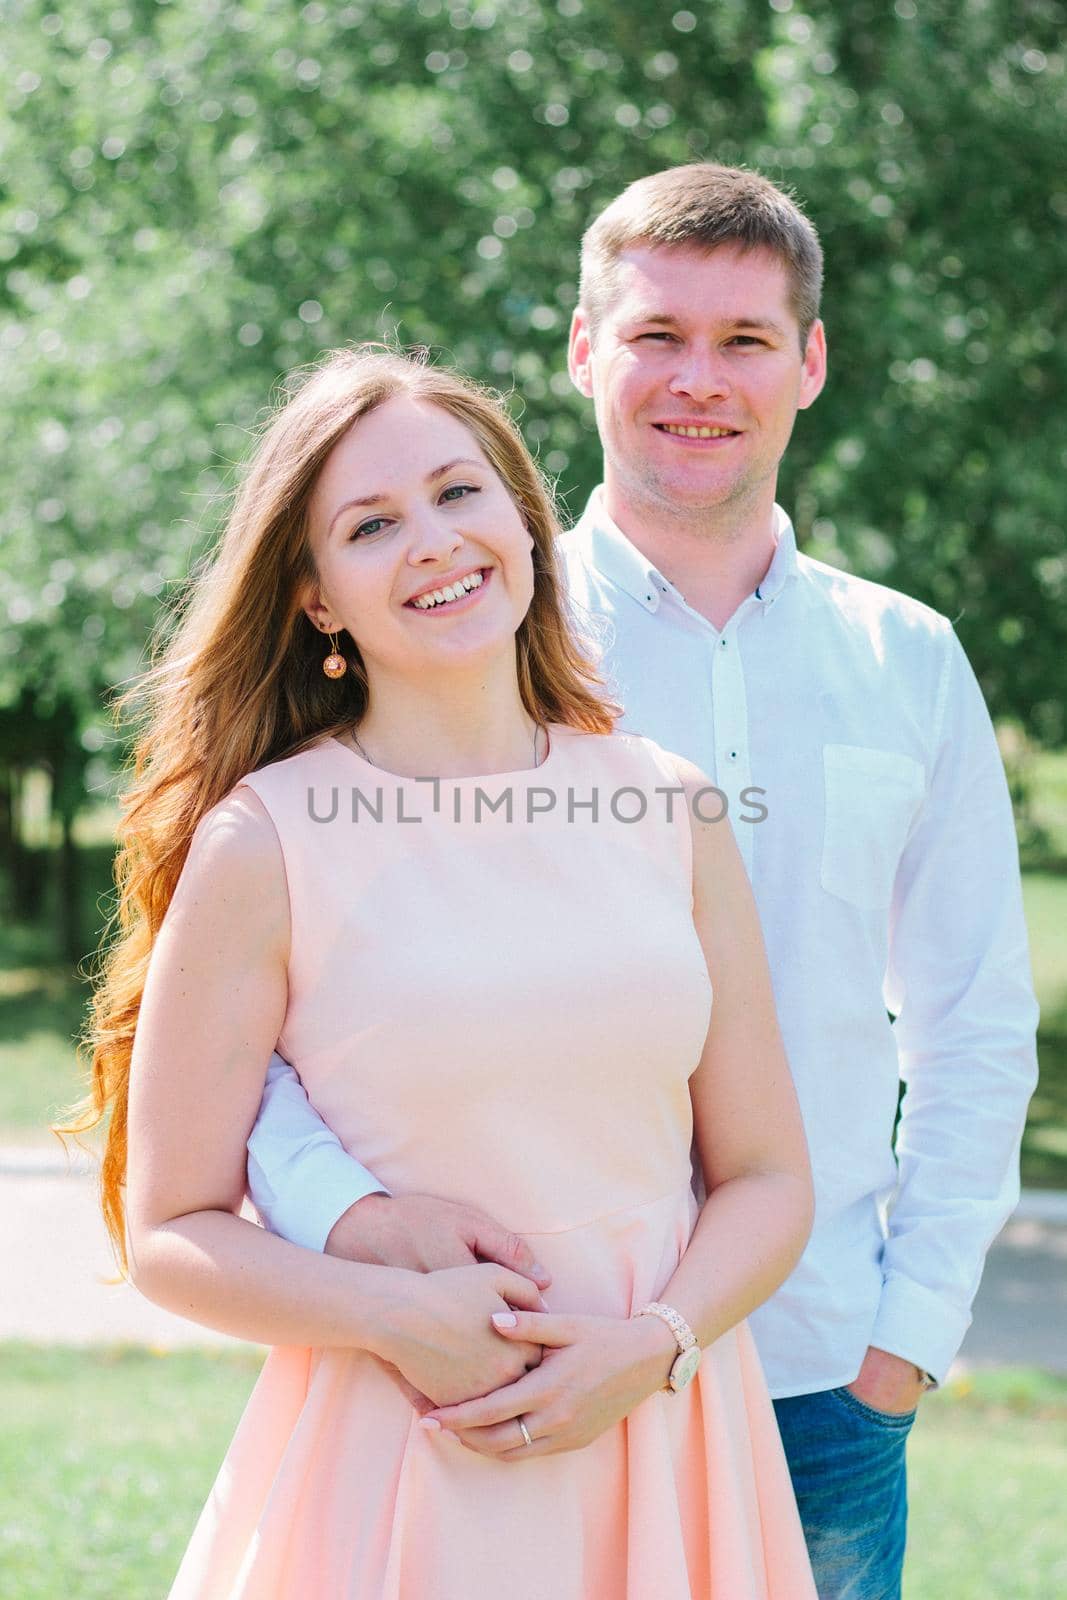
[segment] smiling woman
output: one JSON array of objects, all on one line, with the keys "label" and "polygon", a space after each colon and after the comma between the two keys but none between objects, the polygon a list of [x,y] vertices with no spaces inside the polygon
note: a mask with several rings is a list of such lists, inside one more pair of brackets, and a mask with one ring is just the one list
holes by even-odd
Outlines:
[{"label": "smiling woman", "polygon": [[[383,695],[392,683],[403,702],[385,739],[405,736],[404,710],[416,711],[413,678],[420,676],[427,700],[407,757],[414,770],[426,770],[427,758],[488,772],[528,748],[532,729],[554,721],[596,732],[609,732],[619,714],[565,619],[554,547],[558,526],[549,492],[499,400],[472,381],[378,345],[329,351],[316,366],[291,374],[244,475],[213,561],[194,575],[176,628],[160,642],[156,664],[114,702],[137,735],[133,776],[124,796],[116,874],[121,894],[116,920],[124,930],[103,964],[84,1045],[92,1061],[91,1090],[63,1131],[86,1132],[112,1111],[103,1169],[103,1209],[116,1251],[125,1266],[126,1107],[131,1055],[148,954],[174,892],[197,827],[244,774],[320,740],[370,726],[372,672],[381,653]],[[456,554],[480,530],[495,541],[494,565],[507,553],[509,586],[489,626],[444,628],[444,612],[430,633],[424,612],[405,603],[462,568]],[[450,704],[439,672],[442,647],[450,652],[471,705]],[[457,510],[476,488],[491,509],[472,524]],[[494,647],[498,654],[492,688],[479,675]],[[325,654],[322,634],[340,632],[338,650]]]}]

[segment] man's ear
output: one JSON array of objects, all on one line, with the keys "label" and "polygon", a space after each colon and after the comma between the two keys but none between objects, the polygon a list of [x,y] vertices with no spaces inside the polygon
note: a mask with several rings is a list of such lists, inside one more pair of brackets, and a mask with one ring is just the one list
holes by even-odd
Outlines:
[{"label": "man's ear", "polygon": [[592,369],[592,344],[587,315],[581,307],[577,307],[573,314],[570,328],[568,354],[568,369],[572,382],[578,391],[587,399],[593,398]]},{"label": "man's ear", "polygon": [[806,409],[812,405],[825,385],[827,373],[827,351],[824,325],[821,319],[816,319],[809,333],[802,369],[798,409]]}]

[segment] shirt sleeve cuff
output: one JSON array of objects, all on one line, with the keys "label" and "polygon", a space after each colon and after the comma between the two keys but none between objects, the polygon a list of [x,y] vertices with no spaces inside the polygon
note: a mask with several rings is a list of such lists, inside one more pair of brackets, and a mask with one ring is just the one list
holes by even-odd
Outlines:
[{"label": "shirt sleeve cuff", "polygon": [[[270,1231],[294,1243],[322,1253],[334,1224],[355,1203],[372,1193],[391,1193],[347,1154],[331,1135],[325,1135],[315,1152],[313,1193],[291,1183],[279,1185],[283,1191],[280,1196],[274,1185],[283,1174],[274,1174],[274,1184],[250,1153],[248,1159],[250,1187],[253,1191],[257,1210]],[[308,1153],[306,1144],[301,1155]]]},{"label": "shirt sleeve cuff", "polygon": [[944,1299],[924,1286],[894,1272],[884,1280],[882,1294],[869,1344],[910,1362],[926,1372],[939,1384],[943,1382],[958,1351],[972,1319],[969,1311],[963,1312],[946,1305]]}]

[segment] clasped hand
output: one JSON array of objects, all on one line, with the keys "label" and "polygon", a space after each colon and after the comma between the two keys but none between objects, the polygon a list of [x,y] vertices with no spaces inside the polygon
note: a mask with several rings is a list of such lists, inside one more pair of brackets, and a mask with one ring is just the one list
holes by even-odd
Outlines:
[{"label": "clasped hand", "polygon": [[[421,1425],[449,1430],[467,1449],[500,1460],[515,1460],[580,1449],[590,1444],[663,1385],[670,1364],[663,1333],[673,1349],[673,1337],[652,1318],[630,1320],[582,1314],[508,1312],[514,1325],[502,1324],[495,1315],[492,1322],[502,1336],[543,1345],[542,1363],[515,1381],[484,1396],[455,1405],[435,1408],[425,1414]],[[516,1421],[521,1416],[533,1443],[527,1445]]]},{"label": "clasped hand", "polygon": [[[476,1209],[437,1197],[369,1195],[350,1207],[330,1234],[326,1252],[348,1259],[397,1267],[418,1275],[418,1292],[399,1309],[381,1354],[401,1390],[424,1419],[438,1423],[469,1449],[501,1459],[583,1448],[664,1384],[676,1346],[672,1334],[656,1317],[624,1318],[547,1313],[537,1289],[549,1286],[551,1276],[538,1267],[527,1242]],[[515,1325],[495,1328],[493,1313],[515,1315]],[[515,1419],[521,1415],[534,1442],[527,1446]]]}]

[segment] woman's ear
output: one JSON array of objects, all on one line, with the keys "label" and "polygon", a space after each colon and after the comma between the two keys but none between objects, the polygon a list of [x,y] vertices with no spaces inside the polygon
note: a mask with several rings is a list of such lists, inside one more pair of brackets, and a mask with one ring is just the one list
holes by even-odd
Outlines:
[{"label": "woman's ear", "polygon": [[314,588],[306,591],[300,599],[301,608],[316,629],[324,633],[340,632],[340,626],[333,617],[331,610],[325,603],[318,589]]}]

